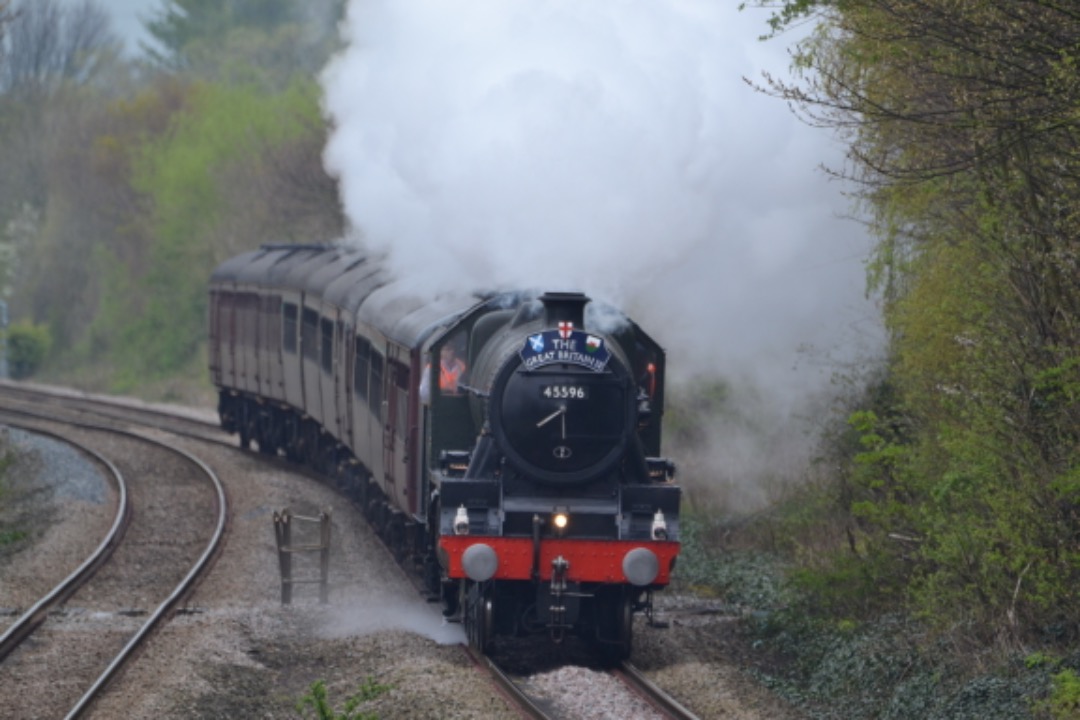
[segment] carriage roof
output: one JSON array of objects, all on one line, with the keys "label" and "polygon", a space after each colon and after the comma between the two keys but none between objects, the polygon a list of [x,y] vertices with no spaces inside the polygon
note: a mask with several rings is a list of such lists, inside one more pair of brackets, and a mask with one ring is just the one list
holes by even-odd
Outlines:
[{"label": "carriage roof", "polygon": [[225,261],[211,275],[211,284],[304,292],[305,298],[316,299],[344,311],[350,318],[374,328],[387,337],[407,347],[418,347],[439,327],[450,325],[466,311],[480,302],[476,296],[462,293],[427,299],[407,290],[407,283],[391,277],[380,258],[351,248],[326,245],[266,245]]}]

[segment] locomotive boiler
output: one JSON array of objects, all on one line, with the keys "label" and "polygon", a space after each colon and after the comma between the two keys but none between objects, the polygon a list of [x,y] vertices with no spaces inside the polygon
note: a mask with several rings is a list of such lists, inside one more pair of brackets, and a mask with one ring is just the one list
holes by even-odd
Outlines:
[{"label": "locomotive boiler", "polygon": [[446,616],[463,622],[471,644],[486,653],[497,637],[544,633],[557,640],[574,633],[618,659],[630,653],[634,613],[652,611],[652,593],[668,585],[678,552],[680,489],[674,481],[674,464],[661,455],[665,359],[662,348],[628,317],[579,293],[526,291],[452,295],[425,301],[389,275],[375,258],[337,246],[268,245],[222,263],[210,280],[210,372],[217,389],[222,428],[239,434],[241,444],[311,465],[353,497],[399,560],[422,573],[427,590],[442,599]]}]

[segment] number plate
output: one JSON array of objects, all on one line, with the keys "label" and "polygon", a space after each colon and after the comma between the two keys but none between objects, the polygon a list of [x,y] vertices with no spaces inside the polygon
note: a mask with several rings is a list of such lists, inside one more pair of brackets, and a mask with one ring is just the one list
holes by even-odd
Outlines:
[{"label": "number plate", "polygon": [[545,385],[540,388],[541,394],[544,398],[553,399],[587,399],[588,395],[587,387],[576,385]]}]

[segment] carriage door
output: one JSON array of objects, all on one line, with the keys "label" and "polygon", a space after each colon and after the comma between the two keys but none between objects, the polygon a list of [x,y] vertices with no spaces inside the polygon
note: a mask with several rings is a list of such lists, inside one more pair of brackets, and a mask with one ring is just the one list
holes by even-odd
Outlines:
[{"label": "carriage door", "polygon": [[354,366],[356,361],[355,353],[356,345],[352,340],[353,334],[344,328],[343,324],[339,323],[339,347],[343,365],[339,367],[336,375],[339,386],[343,388],[338,395],[342,426],[342,438],[344,443],[355,452],[356,444],[353,432],[354,395],[356,382]]},{"label": "carriage door", "polygon": [[220,306],[220,295],[218,291],[211,289],[210,294],[209,313],[209,361],[211,376],[211,381],[215,384],[222,384],[221,375],[221,362],[220,358],[221,352],[220,342],[221,338],[219,326],[221,313]]},{"label": "carriage door", "polygon": [[389,360],[386,365],[384,386],[386,390],[382,403],[383,443],[383,462],[386,492],[389,496],[392,492],[396,496],[395,477],[397,473],[397,469],[393,461],[394,459],[396,440],[395,435],[397,405],[394,399],[395,377],[397,373],[397,364]]},{"label": "carriage door", "polygon": [[410,375],[408,366],[396,361],[392,361],[388,363],[387,390],[387,414],[385,419],[384,466],[388,484],[392,488],[398,508],[412,508],[407,489],[408,485],[407,466],[409,449],[408,420],[408,408]]},{"label": "carriage door", "polygon": [[226,292],[221,295],[219,328],[222,332],[223,338],[227,338],[227,347],[223,347],[220,359],[223,367],[223,374],[229,387],[236,388],[239,382],[239,376],[237,370],[237,346],[239,339],[237,335],[236,312],[236,294],[232,292]]}]

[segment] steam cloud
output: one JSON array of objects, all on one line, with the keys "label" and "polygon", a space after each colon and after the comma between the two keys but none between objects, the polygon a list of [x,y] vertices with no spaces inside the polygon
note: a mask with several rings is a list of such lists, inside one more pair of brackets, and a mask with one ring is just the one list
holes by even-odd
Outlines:
[{"label": "steam cloud", "polygon": [[827,137],[799,124],[782,102],[757,94],[741,80],[767,71],[784,75],[783,44],[758,44],[765,17],[713,0],[545,0],[353,0],[341,29],[348,48],[323,73],[325,110],[335,128],[324,155],[328,170],[340,178],[345,212],[369,249],[386,252],[399,277],[415,280],[418,291],[511,287],[583,291],[624,308],[668,348],[673,372],[688,376],[712,370],[765,389],[778,422],[796,413],[809,388],[820,388],[827,373],[801,362],[798,347],[848,347],[854,324],[878,325],[863,296],[863,259],[869,246],[859,226],[838,218],[848,204],[816,168],[840,159]]}]

